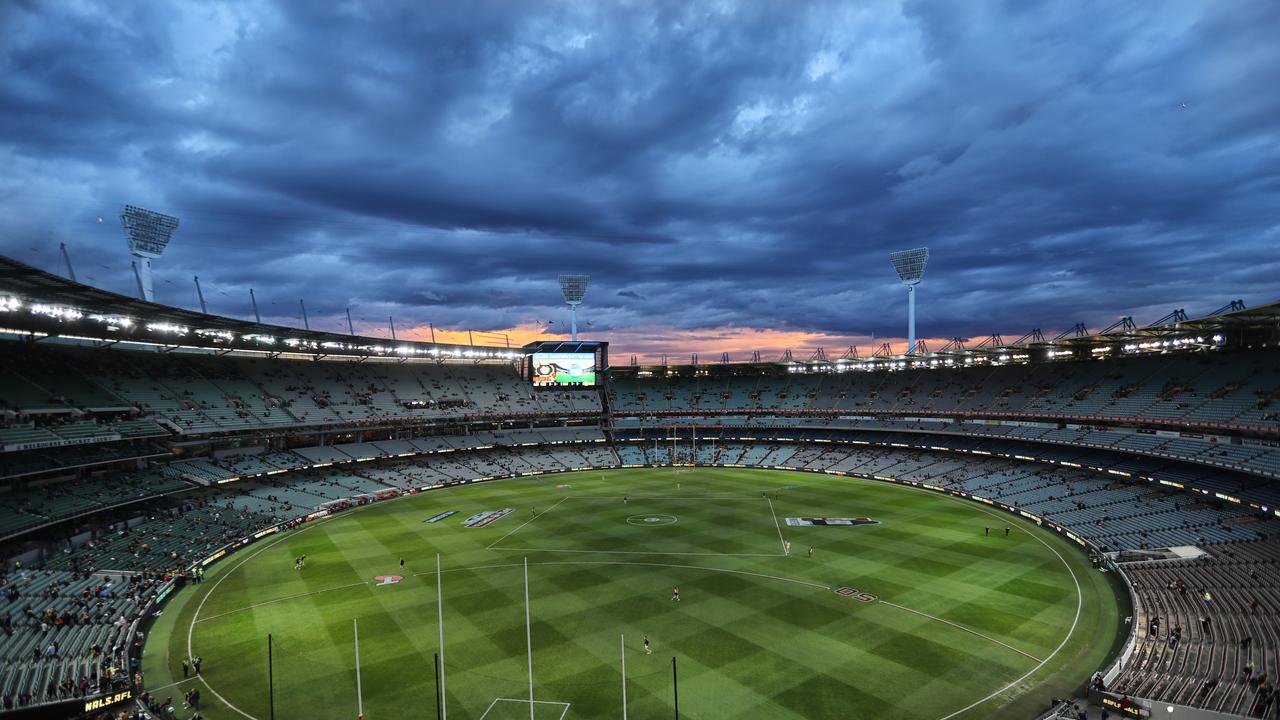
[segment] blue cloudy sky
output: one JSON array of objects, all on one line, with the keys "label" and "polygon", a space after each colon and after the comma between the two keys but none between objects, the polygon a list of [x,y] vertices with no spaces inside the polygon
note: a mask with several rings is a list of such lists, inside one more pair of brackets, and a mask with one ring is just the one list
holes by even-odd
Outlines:
[{"label": "blue cloudy sky", "polygon": [[1252,305],[1280,299],[1280,8],[1274,0],[1115,2],[600,2],[27,2],[0,4],[0,253],[61,273],[57,245],[67,243],[82,281],[130,294],[134,285],[116,215],[126,202],[181,216],[182,228],[156,269],[159,301],[194,308],[193,274],[199,273],[213,312],[247,317],[252,286],[267,317],[298,324],[297,298],[306,298],[313,326],[341,328],[346,306],[370,333],[395,314],[398,326],[507,331],[521,340],[565,325],[554,275],[573,270],[594,276],[582,317],[618,351],[644,354],[844,347],[904,335],[905,299],[885,255],[891,250],[927,244],[933,251],[920,297],[920,335],[931,338],[1106,324],[1123,314],[1150,321],[1178,306],[1199,315],[1240,296]]}]

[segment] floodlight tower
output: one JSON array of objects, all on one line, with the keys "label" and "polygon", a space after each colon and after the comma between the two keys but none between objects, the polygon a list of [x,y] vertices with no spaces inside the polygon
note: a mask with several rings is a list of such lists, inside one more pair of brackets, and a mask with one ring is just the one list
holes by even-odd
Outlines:
[{"label": "floodlight tower", "polygon": [[565,301],[569,306],[571,311],[571,339],[576,342],[577,338],[576,311],[584,296],[590,279],[590,275],[572,274],[560,274],[558,279]]},{"label": "floodlight tower", "polygon": [[924,247],[890,253],[890,260],[902,283],[907,286],[909,301],[908,330],[908,354],[913,356],[916,352],[915,316],[915,286],[921,282],[929,254],[929,249]]},{"label": "floodlight tower", "polygon": [[143,300],[153,301],[151,270],[151,260],[160,256],[171,239],[179,224],[178,218],[129,205],[124,205],[120,217],[125,237],[132,255],[136,258],[136,267],[139,273],[138,280]]}]

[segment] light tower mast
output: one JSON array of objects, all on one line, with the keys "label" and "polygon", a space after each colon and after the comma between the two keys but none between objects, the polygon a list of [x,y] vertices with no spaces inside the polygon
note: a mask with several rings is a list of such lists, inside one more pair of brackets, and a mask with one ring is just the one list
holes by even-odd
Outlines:
[{"label": "light tower mast", "polygon": [[908,327],[908,354],[913,356],[916,352],[915,312],[915,286],[921,282],[929,254],[929,249],[925,247],[894,252],[890,254],[890,260],[902,283],[907,286],[909,302]]},{"label": "light tower mast", "polygon": [[129,205],[124,205],[120,217],[123,231],[131,253],[136,259],[136,266],[142,300],[153,301],[151,266],[151,259],[160,257],[179,225],[178,218]]},{"label": "light tower mast", "polygon": [[561,274],[558,278],[565,302],[569,305],[571,312],[571,339],[576,342],[577,338],[576,311],[584,296],[590,279],[590,275],[574,274]]}]

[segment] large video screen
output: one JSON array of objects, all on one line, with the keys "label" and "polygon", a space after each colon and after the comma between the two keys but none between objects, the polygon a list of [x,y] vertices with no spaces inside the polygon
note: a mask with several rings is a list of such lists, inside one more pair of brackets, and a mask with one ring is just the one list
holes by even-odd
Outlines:
[{"label": "large video screen", "polygon": [[562,352],[538,352],[529,356],[531,381],[537,387],[556,387],[593,386],[597,385],[596,358],[594,353]]}]

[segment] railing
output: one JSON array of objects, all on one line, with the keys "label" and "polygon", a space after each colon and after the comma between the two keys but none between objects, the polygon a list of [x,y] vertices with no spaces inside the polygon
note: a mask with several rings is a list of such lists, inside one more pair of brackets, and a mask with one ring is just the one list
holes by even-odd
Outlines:
[{"label": "railing", "polygon": [[1129,634],[1125,644],[1121,651],[1111,664],[1101,670],[1104,686],[1110,687],[1124,669],[1136,649],[1137,635],[1137,629],[1135,625],[1140,614],[1138,600],[1131,581],[1118,563],[1110,562],[1111,570],[1121,578],[1129,595],[1132,614],[1128,619],[1129,629]]},{"label": "railing", "polygon": [[1259,425],[1201,420],[1184,420],[1135,416],[1088,415],[1063,413],[988,410],[973,411],[921,409],[816,408],[726,408],[722,409],[682,409],[613,410],[614,417],[727,416],[837,417],[849,415],[962,418],[967,419],[1003,419],[1048,420],[1078,423],[1098,423],[1112,425],[1135,425],[1174,428],[1184,430],[1217,430],[1229,432],[1244,432],[1280,436],[1280,422],[1273,425]]}]

